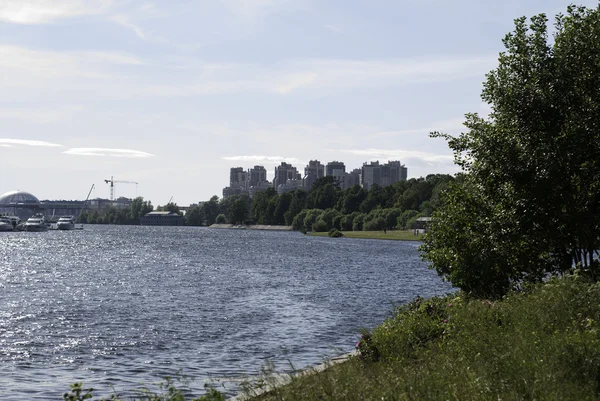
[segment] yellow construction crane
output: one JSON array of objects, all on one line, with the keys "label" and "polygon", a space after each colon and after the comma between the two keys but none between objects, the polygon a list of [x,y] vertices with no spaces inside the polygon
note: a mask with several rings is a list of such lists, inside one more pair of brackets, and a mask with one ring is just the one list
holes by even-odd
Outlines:
[{"label": "yellow construction crane", "polygon": [[105,183],[110,183],[110,199],[111,201],[114,200],[114,184],[119,183],[135,184],[136,186],[136,195],[137,193],[137,188],[138,182],[128,181],[120,181],[114,180],[113,176],[111,176],[110,180],[104,179]]}]

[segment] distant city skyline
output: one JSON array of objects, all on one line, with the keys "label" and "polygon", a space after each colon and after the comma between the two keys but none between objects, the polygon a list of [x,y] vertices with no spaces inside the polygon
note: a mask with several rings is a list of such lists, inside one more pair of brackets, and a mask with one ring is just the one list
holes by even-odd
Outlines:
[{"label": "distant city skyline", "polygon": [[[562,0],[508,0],[501,2],[421,0],[382,0],[375,5],[367,0],[199,0],[191,3],[160,0],[24,0],[14,1],[0,0],[0,145],[0,194],[16,189],[29,192],[41,199],[84,199],[93,183],[92,198],[110,198],[110,188],[105,179],[139,182],[138,186],[117,184],[114,196],[141,196],[159,206],[171,200],[183,206],[220,195],[233,164],[247,169],[262,163],[272,181],[274,167],[284,161],[303,167],[311,160],[343,160],[349,168],[361,167],[362,162],[400,160],[409,167],[408,178],[459,171],[443,139],[429,139],[429,131],[459,134],[466,112],[490,113],[480,96],[485,74],[496,67],[503,37],[513,29],[513,19],[547,12],[551,26],[555,13],[564,12],[570,2]],[[597,1],[577,1],[577,5],[597,6]]]}]

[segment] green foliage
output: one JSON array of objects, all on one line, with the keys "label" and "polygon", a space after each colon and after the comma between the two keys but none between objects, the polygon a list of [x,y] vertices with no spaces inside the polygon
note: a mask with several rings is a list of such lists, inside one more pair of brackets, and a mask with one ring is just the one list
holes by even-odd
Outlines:
[{"label": "green foliage", "polygon": [[75,383],[70,385],[71,391],[63,395],[63,399],[66,401],[81,401],[89,399],[93,397],[92,392],[93,388],[83,389],[81,381],[80,383]]},{"label": "green foliage", "polygon": [[157,211],[167,211],[171,213],[174,213],[181,214],[180,210],[177,204],[178,203],[170,202],[166,204],[166,205],[157,207]]},{"label": "green foliage", "polygon": [[362,231],[363,229],[363,224],[365,216],[363,213],[360,213],[355,215],[354,219],[352,221],[352,230],[355,231]]},{"label": "green foliage", "polygon": [[206,224],[210,226],[216,222],[216,219],[220,212],[218,198],[215,194],[209,201],[203,203],[202,205],[206,222]]},{"label": "green foliage", "polygon": [[201,203],[200,205],[189,208],[185,215],[185,224],[191,226],[199,226],[204,225],[205,221],[204,207]]},{"label": "green foliage", "polygon": [[456,138],[437,133],[431,135],[444,137],[455,154],[455,161],[466,173],[444,198],[444,205],[432,214],[435,221],[425,239],[423,254],[441,274],[458,286],[478,296],[501,296],[511,288],[538,281],[550,274],[561,274],[577,265],[596,277],[600,276],[596,250],[600,248],[600,135],[596,122],[600,119],[600,67],[598,63],[600,27],[600,10],[570,6],[566,15],[557,17],[555,38],[551,45],[548,40],[546,15],[535,16],[528,22],[524,17],[515,20],[515,30],[504,38],[506,51],[500,55],[498,68],[488,74],[482,94],[482,99],[491,105],[492,112],[487,120],[475,114],[468,114],[465,123],[467,131]]},{"label": "green foliage", "polygon": [[[199,397],[192,397],[189,385],[189,379],[184,376],[178,376],[174,379],[168,376],[162,382],[158,383],[157,390],[152,390],[145,387],[134,391],[139,395],[132,397],[126,399],[134,401],[225,401],[225,396],[209,384],[205,384],[206,394]],[[62,396],[65,401],[84,401],[93,397],[93,389],[82,389],[82,383],[72,383],[70,393],[66,393]],[[123,401],[119,394],[113,394],[107,399],[103,397],[100,400]]]},{"label": "green foliage", "polygon": [[[311,209],[306,211],[306,217],[305,217],[303,222],[303,226],[306,231],[313,231],[313,225],[322,214],[324,210],[318,209]],[[327,229],[323,230],[324,231],[328,231],[328,227]]]},{"label": "green foliage", "polygon": [[140,217],[152,211],[153,207],[150,201],[144,201],[142,197],[138,197],[133,199],[128,209],[110,207],[100,212],[96,209],[92,211],[83,211],[76,221],[90,224],[107,224],[130,225],[140,225],[139,218]]},{"label": "green foliage", "polygon": [[278,388],[261,400],[433,400],[590,400],[600,399],[600,306],[600,284],[581,277],[572,276],[531,287],[527,292],[509,293],[502,301],[478,300],[459,293],[428,300],[418,298],[407,305],[398,307],[389,319],[371,332],[370,339],[357,347],[363,358],[355,358],[319,373],[298,378],[286,386]]},{"label": "green foliage", "polygon": [[249,214],[249,206],[250,200],[248,196],[240,196],[235,199],[231,205],[228,212],[229,220],[230,224],[243,224],[247,218]]},{"label": "green foliage", "polygon": [[332,238],[336,238],[343,237],[344,235],[344,234],[335,228],[333,228],[328,231],[328,236]]},{"label": "green foliage", "polygon": [[226,216],[224,214],[220,214],[216,217],[215,222],[217,224],[226,224],[227,222]]}]

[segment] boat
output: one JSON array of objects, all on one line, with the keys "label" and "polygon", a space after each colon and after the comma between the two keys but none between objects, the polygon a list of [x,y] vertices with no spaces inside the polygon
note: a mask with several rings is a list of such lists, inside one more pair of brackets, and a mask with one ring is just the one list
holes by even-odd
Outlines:
[{"label": "boat", "polygon": [[3,232],[14,231],[14,227],[9,219],[1,218],[0,219],[0,232]]},{"label": "boat", "polygon": [[45,231],[48,229],[48,225],[43,215],[39,214],[36,214],[28,219],[25,223],[25,231],[36,232]]},{"label": "boat", "polygon": [[10,215],[4,215],[0,217],[0,231],[23,231],[24,226],[21,220],[18,216]]},{"label": "boat", "polygon": [[59,230],[71,230],[75,229],[75,225],[74,218],[71,216],[64,216],[60,217],[56,224],[56,228]]}]

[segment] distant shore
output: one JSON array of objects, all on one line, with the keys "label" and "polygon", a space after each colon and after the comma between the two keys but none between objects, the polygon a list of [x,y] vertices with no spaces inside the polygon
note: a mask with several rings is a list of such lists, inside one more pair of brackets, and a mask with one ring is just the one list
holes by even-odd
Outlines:
[{"label": "distant shore", "polygon": [[294,227],[290,226],[286,226],[266,225],[244,225],[222,224],[214,224],[208,227],[210,228],[223,229],[240,229],[259,230],[282,231],[292,231]]},{"label": "distant shore", "polygon": [[[350,238],[370,239],[389,240],[416,241],[421,241],[424,235],[420,234],[414,235],[414,230],[387,230],[386,232],[382,231],[342,231],[343,237]],[[329,233],[325,232],[312,232],[311,235],[316,236],[322,236],[327,237]]]}]

